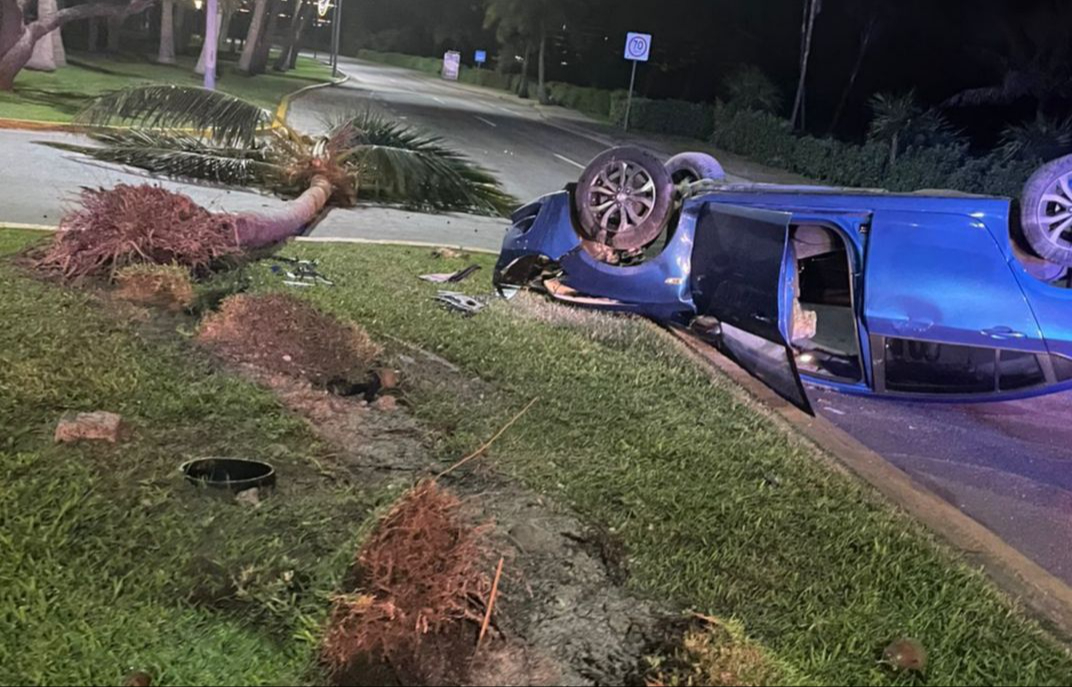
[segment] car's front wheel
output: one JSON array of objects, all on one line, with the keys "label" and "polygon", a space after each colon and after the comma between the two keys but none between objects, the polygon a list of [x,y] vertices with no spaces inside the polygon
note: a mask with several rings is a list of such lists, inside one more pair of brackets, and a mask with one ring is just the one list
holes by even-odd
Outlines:
[{"label": "car's front wheel", "polygon": [[643,248],[652,242],[661,234],[674,210],[674,187],[670,174],[664,164],[653,155],[634,147],[618,147],[606,151],[592,160],[580,177],[574,197],[582,237],[621,251],[631,251]]},{"label": "car's front wheel", "polygon": [[1062,266],[1072,267],[1072,156],[1066,156],[1052,161],[1039,168],[1026,183],[1021,202],[1021,222],[1024,237],[1034,252],[1044,259]]}]

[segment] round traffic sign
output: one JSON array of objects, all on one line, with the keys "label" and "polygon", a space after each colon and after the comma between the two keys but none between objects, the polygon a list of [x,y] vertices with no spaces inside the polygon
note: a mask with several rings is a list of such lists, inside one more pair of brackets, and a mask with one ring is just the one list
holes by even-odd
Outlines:
[{"label": "round traffic sign", "polygon": [[631,55],[638,57],[642,57],[648,53],[648,43],[645,37],[641,36],[634,36],[629,44],[629,51]]}]

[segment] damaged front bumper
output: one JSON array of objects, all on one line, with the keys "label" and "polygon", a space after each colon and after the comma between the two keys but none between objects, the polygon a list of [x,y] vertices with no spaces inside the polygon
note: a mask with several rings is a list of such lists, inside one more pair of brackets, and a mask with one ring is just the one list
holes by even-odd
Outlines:
[{"label": "damaged front bumper", "polygon": [[682,210],[681,218],[663,250],[657,255],[639,265],[619,266],[601,261],[587,249],[574,227],[570,191],[565,190],[544,197],[519,209],[512,217],[512,225],[507,232],[493,278],[497,286],[541,286],[556,299],[608,310],[634,313],[665,321],[686,322],[696,314],[690,287],[691,260],[696,220],[695,210],[687,206]]}]

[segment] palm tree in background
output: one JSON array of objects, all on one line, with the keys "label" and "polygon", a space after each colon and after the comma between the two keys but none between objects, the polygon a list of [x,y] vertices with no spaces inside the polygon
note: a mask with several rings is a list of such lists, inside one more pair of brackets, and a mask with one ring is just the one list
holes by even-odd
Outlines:
[{"label": "palm tree in background", "polygon": [[776,113],[781,109],[783,98],[780,88],[758,67],[754,65],[744,65],[728,77],[725,83],[725,87],[728,103],[734,107],[765,112]]},{"label": "palm tree in background", "polygon": [[952,126],[942,113],[935,109],[923,110],[918,103],[914,90],[900,95],[880,93],[873,96],[869,102],[873,115],[868,134],[869,140],[887,142],[890,147],[889,164],[894,165],[900,152],[907,147],[926,147],[964,145],[964,134]]},{"label": "palm tree in background", "polygon": [[280,210],[242,217],[246,244],[265,245],[293,235],[313,221],[328,205],[353,206],[359,193],[365,198],[436,211],[465,211],[502,216],[517,205],[492,175],[442,145],[438,139],[369,113],[349,115],[334,122],[325,136],[309,137],[273,119],[271,114],[256,105],[226,94],[192,87],[153,85],[133,88],[100,97],[79,115],[78,121],[94,128],[126,123],[130,128],[98,129],[92,135],[99,147],[57,142],[44,144],[109,162],[138,167],[159,175],[264,189],[291,200]]}]

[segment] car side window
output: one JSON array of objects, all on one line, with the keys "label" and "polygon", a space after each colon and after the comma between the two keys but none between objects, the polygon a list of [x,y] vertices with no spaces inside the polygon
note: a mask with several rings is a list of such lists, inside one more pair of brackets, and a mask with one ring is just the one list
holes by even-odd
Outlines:
[{"label": "car side window", "polygon": [[887,338],[885,344],[886,389],[894,392],[940,394],[960,394],[991,393],[996,390],[995,382],[997,355],[995,349],[918,341],[909,339]]},{"label": "car side window", "polygon": [[[898,338],[886,338],[884,346],[885,388],[891,392],[926,394],[984,394],[1025,389],[1046,384],[1046,374],[1037,354],[1027,352],[922,341]],[[1072,360],[1067,374],[1072,378]]]}]

